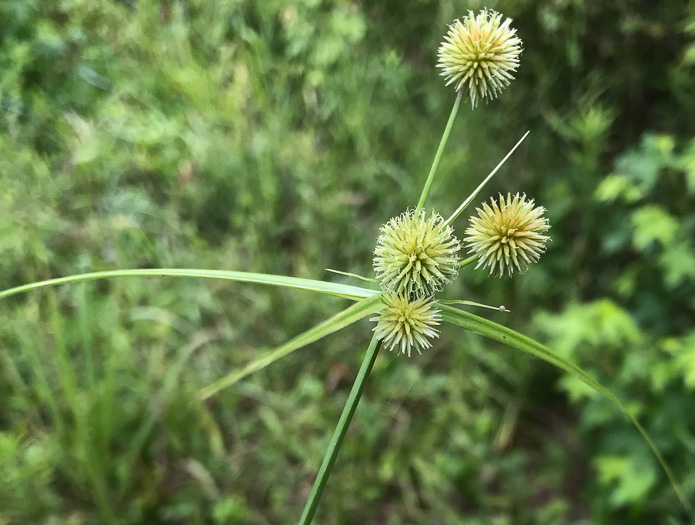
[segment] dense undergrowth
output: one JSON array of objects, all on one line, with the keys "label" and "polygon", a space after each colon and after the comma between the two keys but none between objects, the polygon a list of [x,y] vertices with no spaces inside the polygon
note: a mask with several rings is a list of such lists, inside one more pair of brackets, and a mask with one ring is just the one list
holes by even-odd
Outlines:
[{"label": "dense undergrowth", "polygon": [[[436,49],[447,23],[480,3],[368,1],[86,1],[5,0],[0,12],[0,288],[78,272],[140,267],[202,267],[324,277],[326,267],[367,274],[379,225],[411,204],[426,173],[454,96],[433,73]],[[299,515],[367,342],[366,321],[284,360],[204,403],[195,400],[196,390],[343,306],[342,300],[229,282],[123,279],[51,289],[0,302],[0,523],[280,523]],[[488,4],[512,17],[526,48],[517,80],[499,100],[460,114],[429,203],[451,211],[527,128],[532,134],[490,188],[531,193],[548,208],[553,238],[543,262],[516,279],[483,280],[484,274],[465,268],[450,294],[505,305],[514,312],[501,321],[534,333],[563,355],[572,357],[633,406],[671,464],[691,501],[695,495],[695,178],[695,5],[671,3],[531,0]],[[446,335],[420,358],[381,354],[319,510],[319,523],[681,523],[671,489],[642,439],[612,406],[540,362],[462,332]]]}]

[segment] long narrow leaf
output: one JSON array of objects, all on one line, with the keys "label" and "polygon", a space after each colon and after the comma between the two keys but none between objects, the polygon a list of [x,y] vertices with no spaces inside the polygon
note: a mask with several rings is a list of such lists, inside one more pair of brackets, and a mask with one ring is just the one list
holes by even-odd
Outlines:
[{"label": "long narrow leaf", "polygon": [[221,390],[230,386],[249,375],[264,368],[285,356],[297,350],[378,311],[382,306],[380,294],[360,301],[325,321],[256,359],[239,371],[232,372],[199,391],[197,396],[201,399],[207,399]]},{"label": "long narrow leaf", "polygon": [[198,269],[180,269],[163,268],[159,269],[138,269],[107,271],[79,274],[32,283],[5,290],[0,293],[0,299],[39,288],[75,282],[120,277],[164,276],[173,277],[186,277],[220,279],[271,285],[317,292],[353,300],[357,300],[375,295],[378,291],[343,284],[291,277],[245,272]]},{"label": "long narrow leaf", "polygon": [[441,305],[442,316],[444,321],[529,353],[575,376],[611,401],[616,406],[629,418],[641,434],[652,450],[668,477],[680,501],[686,509],[690,508],[674,475],[651,437],[632,414],[616,396],[576,364],[554,353],[543,345],[513,330],[470,313],[445,305]]},{"label": "long narrow leaf", "polygon": [[467,198],[448,219],[444,222],[444,226],[448,225],[460,215],[479,193],[489,181],[499,170],[502,166],[527,137],[530,131],[527,131],[524,135],[498,164],[488,175],[483,181]]}]

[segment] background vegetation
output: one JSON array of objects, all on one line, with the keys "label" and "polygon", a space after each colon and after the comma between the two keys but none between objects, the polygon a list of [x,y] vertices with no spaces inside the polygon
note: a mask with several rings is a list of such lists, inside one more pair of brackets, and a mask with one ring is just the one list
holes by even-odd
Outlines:
[{"label": "background vegetation", "polygon": [[[439,42],[453,18],[485,6],[480,1],[197,0],[3,0],[0,11],[0,288],[72,273],[134,267],[205,267],[326,278],[325,267],[371,275],[371,253],[380,225],[416,201],[454,98],[433,67]],[[227,282],[163,279],[124,279],[60,287],[0,302],[0,524],[184,523],[188,524],[281,523],[297,520],[370,336],[367,320],[298,353],[202,404],[194,391],[341,308],[340,299]],[[695,9],[693,1],[503,0],[484,4],[512,17],[525,46],[519,76],[498,101],[460,113],[428,205],[451,212],[528,128],[532,135],[485,192],[524,191],[548,209],[553,239],[541,263],[515,279],[489,279],[469,268],[458,279],[455,295],[512,309],[512,315],[488,314],[578,361],[632,406],[664,452],[691,501],[695,498]],[[608,403],[538,360],[450,327],[431,352],[411,360],[380,355],[320,508],[317,523],[587,524],[687,523],[662,471],[633,427]]]}]

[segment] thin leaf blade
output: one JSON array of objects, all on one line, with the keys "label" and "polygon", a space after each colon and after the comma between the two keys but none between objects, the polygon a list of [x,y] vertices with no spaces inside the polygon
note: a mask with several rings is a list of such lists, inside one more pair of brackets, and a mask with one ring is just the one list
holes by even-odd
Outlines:
[{"label": "thin leaf blade", "polygon": [[357,301],[378,294],[378,290],[371,290],[350,285],[300,278],[247,272],[197,269],[185,269],[161,268],[159,269],[135,269],[95,272],[80,274],[36,282],[8,289],[0,292],[0,299],[41,288],[76,282],[121,277],[182,277],[219,279],[269,285],[311,291],[326,294]]},{"label": "thin leaf blade", "polygon": [[251,374],[264,368],[295,351],[300,349],[377,311],[382,307],[381,295],[377,295],[362,300],[312,328],[308,330],[250,363],[241,370],[230,373],[204,388],[198,391],[198,397],[203,400],[232,385]]}]

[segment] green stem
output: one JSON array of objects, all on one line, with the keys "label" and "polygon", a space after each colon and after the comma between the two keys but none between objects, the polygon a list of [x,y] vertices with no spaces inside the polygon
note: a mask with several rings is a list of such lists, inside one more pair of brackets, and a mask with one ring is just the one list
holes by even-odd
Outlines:
[{"label": "green stem", "polygon": [[444,149],[446,145],[458,111],[462,97],[463,91],[460,90],[457,96],[448,121],[435,156],[427,179],[415,211],[416,215],[423,208],[441,159]]},{"label": "green stem", "polygon": [[307,525],[311,523],[318,506],[320,498],[338,454],[347,431],[363,392],[366,380],[373,366],[379,351],[381,344],[374,335],[371,341],[336,428],[327,450],[301,517],[298,525]]},{"label": "green stem", "polygon": [[451,216],[451,217],[444,222],[444,226],[447,226],[460,215],[470,203],[497,172],[507,160],[521,144],[531,131],[527,131],[524,135],[498,164],[488,175],[485,179],[469,196]]},{"label": "green stem", "polygon": [[473,263],[477,260],[478,256],[477,255],[473,255],[462,261],[459,265],[459,269],[460,269],[468,265]]}]

